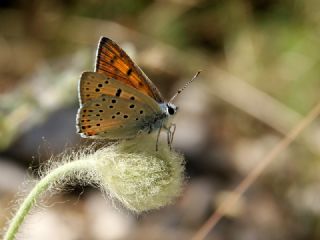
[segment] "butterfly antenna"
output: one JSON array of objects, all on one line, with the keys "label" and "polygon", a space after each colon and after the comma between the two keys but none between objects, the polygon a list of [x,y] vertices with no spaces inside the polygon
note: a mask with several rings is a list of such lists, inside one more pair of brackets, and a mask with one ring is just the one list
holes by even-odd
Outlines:
[{"label": "butterfly antenna", "polygon": [[187,82],[182,88],[178,89],[178,90],[175,94],[169,101],[170,104],[182,91],[186,89],[187,86],[197,78],[201,71],[201,70],[199,71],[194,75],[192,79]]}]

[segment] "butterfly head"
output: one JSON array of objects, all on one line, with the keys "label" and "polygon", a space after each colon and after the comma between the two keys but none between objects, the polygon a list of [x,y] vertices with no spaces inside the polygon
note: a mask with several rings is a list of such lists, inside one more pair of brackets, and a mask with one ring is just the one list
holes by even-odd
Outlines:
[{"label": "butterfly head", "polygon": [[166,104],[166,109],[168,116],[172,116],[175,115],[178,109],[178,107],[173,104],[169,102],[169,103]]}]

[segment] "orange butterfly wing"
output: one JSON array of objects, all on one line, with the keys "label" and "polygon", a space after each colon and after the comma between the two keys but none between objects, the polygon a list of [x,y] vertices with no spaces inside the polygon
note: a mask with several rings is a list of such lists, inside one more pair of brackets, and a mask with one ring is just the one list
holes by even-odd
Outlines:
[{"label": "orange butterfly wing", "polygon": [[86,103],[101,97],[102,96],[110,96],[117,97],[128,100],[132,100],[137,101],[143,103],[148,103],[146,104],[157,112],[159,108],[159,104],[153,99],[137,90],[127,85],[126,85],[119,81],[112,78],[107,77],[101,73],[93,72],[83,72],[80,78],[79,85],[79,98],[81,106]]},{"label": "orange butterfly wing", "polygon": [[106,37],[102,37],[100,40],[97,53],[96,72],[101,73],[109,77],[117,80],[136,89],[140,92],[151,97],[160,103],[163,103],[164,101],[159,91],[156,87],[151,81],[143,72],[130,58],[116,43]]}]

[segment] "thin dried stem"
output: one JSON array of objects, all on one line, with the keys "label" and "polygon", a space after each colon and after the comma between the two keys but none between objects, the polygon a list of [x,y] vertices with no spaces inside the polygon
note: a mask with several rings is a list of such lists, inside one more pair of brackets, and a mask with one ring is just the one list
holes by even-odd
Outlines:
[{"label": "thin dried stem", "polygon": [[224,216],[228,209],[232,208],[234,205],[248,188],[250,187],[261,174],[264,170],[284,149],[288,147],[307,126],[311,124],[316,118],[320,113],[320,101],[308,114],[308,115],[301,120],[270,152],[254,167],[244,180],[235,188],[234,192],[226,201],[221,204],[211,216],[202,226],[196,233],[192,238],[192,240],[200,240],[204,239],[214,226],[218,223],[220,219]]}]

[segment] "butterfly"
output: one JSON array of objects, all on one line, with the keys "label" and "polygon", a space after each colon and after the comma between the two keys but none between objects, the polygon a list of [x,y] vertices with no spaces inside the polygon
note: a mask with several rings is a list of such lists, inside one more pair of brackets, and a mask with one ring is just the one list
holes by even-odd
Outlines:
[{"label": "butterfly", "polygon": [[[185,88],[180,89],[167,103],[157,88],[146,75],[115,42],[103,36],[100,40],[97,51],[96,67],[94,72],[83,72],[80,78],[78,89],[80,106],[78,110],[76,122],[77,130],[81,137],[99,139],[111,139],[116,140],[133,138],[142,133],[152,133],[158,129],[157,144],[162,127],[167,130],[167,134],[168,144],[171,145],[175,129],[175,124],[168,125],[168,121],[171,116],[175,115],[178,109],[171,101]],[[198,73],[188,83],[192,81],[199,73]]]}]

